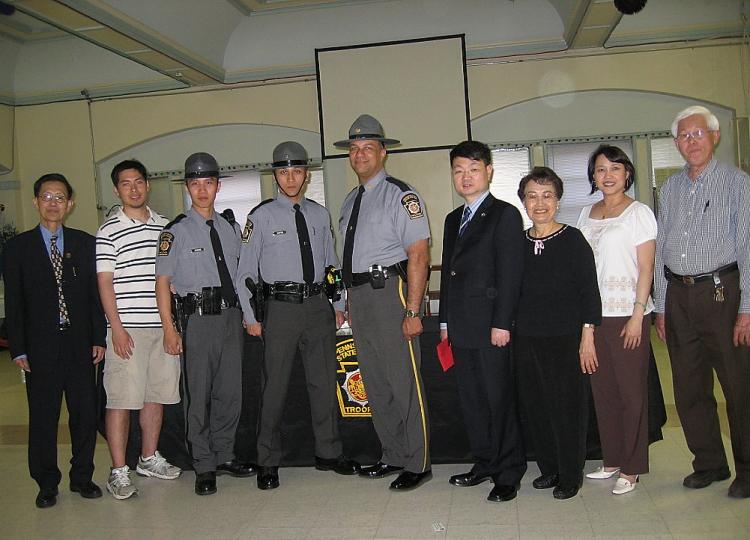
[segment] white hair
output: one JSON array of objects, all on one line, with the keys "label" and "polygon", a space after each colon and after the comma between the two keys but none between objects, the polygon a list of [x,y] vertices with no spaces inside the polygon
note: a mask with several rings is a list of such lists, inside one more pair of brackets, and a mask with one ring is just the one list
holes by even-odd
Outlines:
[{"label": "white hair", "polygon": [[695,115],[700,115],[705,118],[708,129],[712,131],[719,131],[720,125],[716,116],[707,108],[703,106],[696,105],[687,108],[678,113],[671,126],[671,132],[673,137],[677,138],[678,123],[685,118]]}]

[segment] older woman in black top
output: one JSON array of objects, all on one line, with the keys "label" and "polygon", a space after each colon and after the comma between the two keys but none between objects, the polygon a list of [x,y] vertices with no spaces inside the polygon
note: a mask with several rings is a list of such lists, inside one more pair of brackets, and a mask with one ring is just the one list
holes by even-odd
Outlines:
[{"label": "older woman in black top", "polygon": [[518,194],[533,224],[526,232],[525,269],[516,323],[515,344],[515,361],[521,404],[527,420],[541,476],[532,481],[536,489],[554,488],[553,497],[565,500],[576,495],[581,486],[586,452],[586,436],[588,421],[589,375],[596,367],[593,333],[601,318],[601,305],[593,253],[588,243],[578,229],[556,222],[555,217],[563,191],[562,181],[553,170],[546,167],[536,167],[520,181]]}]

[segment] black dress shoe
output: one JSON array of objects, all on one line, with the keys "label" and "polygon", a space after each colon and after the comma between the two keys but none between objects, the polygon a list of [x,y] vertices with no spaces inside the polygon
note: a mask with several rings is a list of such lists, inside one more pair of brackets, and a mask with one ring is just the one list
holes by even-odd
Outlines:
[{"label": "black dress shoe", "polygon": [[37,508],[46,508],[54,506],[57,502],[58,488],[54,487],[55,488],[41,488],[36,498],[35,503]]},{"label": "black dress shoe", "polygon": [[406,491],[414,489],[420,486],[424,482],[425,482],[432,478],[431,470],[420,473],[415,473],[407,471],[403,471],[390,485],[390,489],[401,491]]},{"label": "black dress shoe", "polygon": [[693,489],[699,489],[704,488],[716,481],[727,480],[730,476],[729,468],[725,467],[720,469],[703,471],[696,471],[684,478],[683,482],[683,486]]},{"label": "black dress shoe", "polygon": [[494,488],[491,491],[487,498],[488,501],[495,502],[504,502],[512,500],[517,496],[518,486],[514,485],[509,485],[495,484]]},{"label": "black dress shoe", "polygon": [[382,478],[389,475],[403,470],[403,467],[399,467],[386,464],[382,462],[379,462],[374,465],[367,467],[362,467],[359,472],[359,475],[368,478]]},{"label": "black dress shoe", "polygon": [[268,467],[260,466],[257,477],[257,485],[259,489],[266,490],[278,488],[280,484],[278,472],[278,466],[272,466]]},{"label": "black dress shoe", "polygon": [[542,475],[537,478],[533,480],[532,485],[535,489],[548,489],[557,486],[559,482],[559,474],[548,474],[546,475]]},{"label": "black dress shoe", "polygon": [[568,499],[576,496],[579,490],[579,486],[565,486],[559,485],[554,488],[553,493],[553,498],[561,500]]},{"label": "black dress shoe", "polygon": [[217,492],[216,477],[216,472],[210,471],[211,472],[199,473],[196,474],[195,487],[195,493],[202,496],[214,494]]},{"label": "black dress shoe", "polygon": [[467,487],[474,486],[480,484],[489,479],[489,476],[480,476],[471,471],[466,473],[450,476],[449,483],[455,486],[463,487]]},{"label": "black dress shoe", "polygon": [[91,499],[98,498],[102,497],[102,491],[96,484],[91,481],[79,484],[71,484],[69,489],[73,492],[78,493],[84,498]]},{"label": "black dress shoe", "polygon": [[733,498],[750,498],[750,481],[742,481],[737,477],[730,486],[728,491],[728,495]]},{"label": "black dress shoe", "polygon": [[333,471],[338,474],[345,475],[352,475],[357,474],[360,470],[360,464],[355,461],[345,458],[343,455],[336,458],[332,458],[330,459],[315,457],[315,469],[323,471]]},{"label": "black dress shoe", "polygon": [[228,474],[234,477],[248,477],[257,473],[257,466],[254,464],[241,462],[237,460],[233,460],[217,465],[216,475]]}]

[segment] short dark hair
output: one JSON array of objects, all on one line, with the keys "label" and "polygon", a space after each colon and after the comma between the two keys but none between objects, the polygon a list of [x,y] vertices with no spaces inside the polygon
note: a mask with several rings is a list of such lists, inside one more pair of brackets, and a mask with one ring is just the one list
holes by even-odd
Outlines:
[{"label": "short dark hair", "polygon": [[482,161],[486,165],[492,165],[491,151],[487,145],[478,141],[469,141],[467,140],[460,143],[453,148],[450,152],[450,163],[452,165],[455,158],[462,157],[477,161]]},{"label": "short dark hair", "polygon": [[561,199],[563,195],[563,183],[560,177],[556,174],[554,170],[545,166],[537,166],[532,169],[530,173],[523,177],[520,182],[517,194],[522,202],[525,200],[525,187],[530,181],[534,181],[540,185],[551,184],[554,188],[557,198]]},{"label": "short dark hair", "polygon": [[47,182],[58,182],[63,183],[67,191],[67,196],[69,200],[73,197],[74,191],[71,185],[68,181],[65,176],[60,173],[50,173],[43,175],[37,180],[35,182],[33,187],[34,197],[38,197],[43,184]]},{"label": "short dark hair", "polygon": [[633,164],[630,159],[624,151],[618,147],[606,144],[601,144],[591,155],[588,162],[588,177],[591,187],[590,195],[594,193],[598,190],[594,177],[595,163],[597,158],[602,155],[611,162],[622,164],[628,174],[625,185],[625,191],[629,190],[635,181],[635,169]]},{"label": "short dark hair", "polygon": [[131,159],[122,161],[113,167],[111,174],[111,178],[114,186],[117,187],[119,180],[119,174],[126,170],[133,169],[137,170],[146,181],[148,181],[148,173],[146,167],[138,160]]}]

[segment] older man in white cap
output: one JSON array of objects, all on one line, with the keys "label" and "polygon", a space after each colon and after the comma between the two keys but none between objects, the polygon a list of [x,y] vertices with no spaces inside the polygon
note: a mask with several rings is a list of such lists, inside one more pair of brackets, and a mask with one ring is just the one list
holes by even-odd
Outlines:
[{"label": "older man in white cap", "polygon": [[719,121],[709,110],[695,105],[680,112],[671,126],[677,148],[686,162],[685,169],[668,179],[662,188],[660,196],[655,272],[656,328],[661,339],[666,340],[672,366],[676,406],[689,448],[694,455],[693,472],[684,479],[683,486],[693,489],[705,488],[713,482],[728,479],[730,475],[722,439],[713,388],[713,371],[718,375],[725,397],[737,478],[729,487],[729,497],[750,498],[750,178],[743,171],[714,159],[714,149],[720,138]]},{"label": "older man in white cap", "polygon": [[370,115],[361,115],[351,126],[348,138],[334,143],[336,147],[348,148],[350,165],[358,177],[360,186],[347,195],[342,207],[339,231],[345,239],[342,265],[344,281],[348,289],[348,307],[363,378],[372,412],[373,422],[382,446],[382,458],[377,464],[361,469],[360,475],[370,478],[379,478],[398,472],[399,476],[389,487],[396,490],[414,489],[431,477],[427,406],[420,371],[421,360],[418,336],[422,333],[421,308],[428,272],[430,231],[423,200],[409,185],[388,175],[384,168],[387,144],[399,144],[398,140],[385,138],[381,124]]}]

